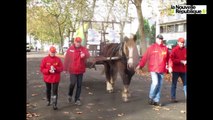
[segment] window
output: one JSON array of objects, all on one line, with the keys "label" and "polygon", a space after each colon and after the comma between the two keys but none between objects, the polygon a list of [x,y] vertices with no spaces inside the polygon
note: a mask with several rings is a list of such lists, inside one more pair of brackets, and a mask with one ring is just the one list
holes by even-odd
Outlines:
[{"label": "window", "polygon": [[175,32],[175,26],[173,25],[168,25],[167,28],[167,32]]},{"label": "window", "polygon": [[178,25],[175,25],[175,32],[178,32]]},{"label": "window", "polygon": [[187,26],[185,22],[184,24],[184,32],[188,31],[187,30],[187,27],[185,26]]},{"label": "window", "polygon": [[184,24],[176,24],[175,27],[175,32],[184,32]]},{"label": "window", "polygon": [[160,33],[166,33],[166,26],[160,26]]}]

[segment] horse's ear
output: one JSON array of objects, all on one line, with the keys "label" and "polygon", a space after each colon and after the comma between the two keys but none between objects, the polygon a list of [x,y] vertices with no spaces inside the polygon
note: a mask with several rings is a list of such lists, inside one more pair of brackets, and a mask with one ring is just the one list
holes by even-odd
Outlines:
[{"label": "horse's ear", "polygon": [[124,42],[128,41],[129,39],[126,35],[124,38]]}]

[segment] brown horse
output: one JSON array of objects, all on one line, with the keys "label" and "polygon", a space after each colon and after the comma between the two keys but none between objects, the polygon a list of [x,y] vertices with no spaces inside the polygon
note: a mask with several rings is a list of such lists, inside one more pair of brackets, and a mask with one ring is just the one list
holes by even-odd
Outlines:
[{"label": "brown horse", "polygon": [[117,73],[119,73],[123,81],[124,87],[122,93],[122,97],[125,102],[127,102],[130,95],[129,91],[129,87],[131,80],[131,79],[135,72],[135,68],[138,63],[140,58],[139,57],[138,51],[136,45],[136,35],[132,35],[130,38],[126,37],[125,36],[123,42],[119,43],[115,43],[101,44],[101,46],[100,55],[109,58],[109,60],[105,61],[104,62],[104,67],[106,78],[106,90],[111,93],[112,91],[113,93],[113,89],[115,81],[117,78]]}]

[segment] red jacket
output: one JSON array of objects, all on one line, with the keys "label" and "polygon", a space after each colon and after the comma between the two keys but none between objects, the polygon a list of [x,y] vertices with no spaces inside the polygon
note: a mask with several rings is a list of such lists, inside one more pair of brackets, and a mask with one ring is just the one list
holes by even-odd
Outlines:
[{"label": "red jacket", "polygon": [[[62,62],[60,58],[56,56],[52,57],[49,55],[45,57],[44,57],[41,62],[40,66],[40,70],[43,74],[43,78],[45,82],[50,83],[56,83],[60,81],[60,74],[63,70],[63,66]],[[55,69],[55,73],[51,73],[49,72],[51,64],[52,65],[54,66],[56,70]]]},{"label": "red jacket", "polygon": [[154,72],[163,73],[167,72],[166,66],[168,62],[169,58],[169,52],[166,46],[162,45],[164,44],[159,45],[156,43],[152,45],[151,45],[144,54],[142,58],[139,63],[140,68],[145,66],[146,62],[148,62],[148,66],[149,72]]},{"label": "red jacket", "polygon": [[186,72],[186,65],[183,64],[179,61],[184,60],[188,59],[187,58],[186,52],[187,52],[185,47],[181,48],[177,45],[177,46],[173,48],[170,55],[169,66],[171,66],[174,73],[175,72]]},{"label": "red jacket", "polygon": [[[67,50],[64,62],[64,71],[69,71],[70,74],[83,74],[85,72],[86,64],[86,60],[89,56],[90,58],[90,55],[88,51],[85,47],[81,46],[78,48],[77,48],[73,45],[71,46],[69,46],[71,47]],[[81,52],[85,54],[85,57],[81,58],[80,56]]]}]

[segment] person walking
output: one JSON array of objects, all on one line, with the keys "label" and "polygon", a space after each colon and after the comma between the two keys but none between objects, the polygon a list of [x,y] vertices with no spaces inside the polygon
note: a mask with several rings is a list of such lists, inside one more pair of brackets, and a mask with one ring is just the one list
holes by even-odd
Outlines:
[{"label": "person walking", "polygon": [[[83,78],[83,73],[85,73],[86,69],[86,61],[90,56],[89,52],[88,51],[85,47],[81,46],[82,39],[80,37],[76,37],[74,40],[74,44],[69,47],[66,53],[64,63],[64,70],[65,72],[69,72],[70,76],[70,82],[68,96],[68,101],[70,102],[74,101],[76,105],[81,105],[80,97],[81,93],[81,89]],[[77,82],[76,95],[75,93],[75,98],[72,98],[73,94],[73,91],[75,87],[75,86]]]},{"label": "person walking", "polygon": [[186,89],[187,85],[186,75],[187,69],[186,71],[187,65],[187,53],[186,55],[187,51],[185,45],[184,47],[185,39],[181,37],[179,37],[177,42],[177,46],[172,49],[170,56],[169,65],[172,69],[173,70],[169,72],[172,72],[172,76],[171,93],[171,102],[179,102],[176,99],[176,91],[178,78],[180,77],[182,81],[183,87],[183,89],[185,97],[187,96],[187,87]]},{"label": "person walking", "polygon": [[151,105],[160,106],[162,106],[162,103],[160,102],[161,90],[163,82],[164,75],[167,71],[166,67],[168,63],[169,57],[169,53],[168,49],[163,43],[163,37],[160,33],[156,38],[156,42],[149,47],[144,54],[141,59],[137,67],[136,68],[136,73],[137,71],[137,70],[144,67],[147,62],[148,62],[148,69],[151,75],[151,78],[152,82],[150,88],[149,95],[149,99],[148,103]]},{"label": "person walking", "polygon": [[[48,101],[47,106],[50,106],[51,102],[53,103],[53,108],[54,110],[58,109],[57,106],[58,92],[58,88],[60,80],[60,74],[63,70],[63,64],[60,58],[56,56],[55,57],[56,52],[56,48],[52,46],[51,46],[49,50],[49,52],[48,56],[44,57],[41,62],[40,67],[40,71],[41,71],[43,75],[43,79],[46,85],[46,93],[47,103]],[[51,96],[51,89],[52,91],[52,97]],[[51,101],[51,97],[52,99]]]}]

